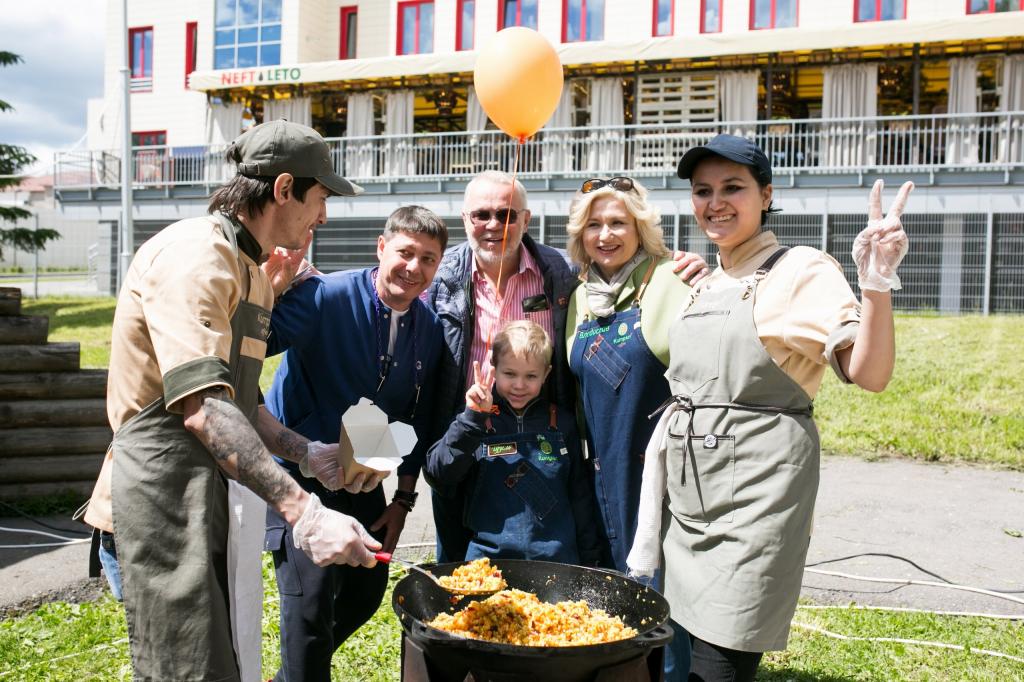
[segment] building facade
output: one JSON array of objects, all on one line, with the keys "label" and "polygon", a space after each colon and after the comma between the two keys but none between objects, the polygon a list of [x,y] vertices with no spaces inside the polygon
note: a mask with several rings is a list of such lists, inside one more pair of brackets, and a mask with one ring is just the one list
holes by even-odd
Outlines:
[{"label": "building facade", "polygon": [[[567,80],[559,107],[546,128],[524,144],[517,170],[529,188],[538,236],[553,245],[564,243],[565,214],[581,178],[631,174],[652,188],[670,244],[703,251],[709,247],[694,231],[686,183],[674,177],[674,164],[686,149],[723,130],[754,137],[775,164],[777,200],[784,211],[773,224],[783,241],[823,246],[842,260],[866,212],[867,187],[879,176],[891,186],[908,177],[918,184],[907,222],[915,237],[907,288],[896,299],[900,307],[961,311],[1024,310],[1024,29],[1024,0],[182,0],[174,3],[139,0],[130,3],[129,18],[136,241],[172,220],[202,213],[209,190],[231,175],[221,156],[227,142],[253,123],[282,117],[312,125],[330,139],[338,170],[367,187],[366,196],[329,204],[329,224],[318,233],[313,255],[326,270],[367,264],[383,217],[403,202],[425,204],[458,225],[462,190],[471,174],[490,168],[511,169],[516,143],[490,125],[472,90],[475,51],[504,26],[534,27],[557,48]],[[117,221],[120,182],[121,2],[108,2],[105,96],[89,104],[89,150],[58,155],[56,186],[65,212],[97,211],[108,221]]]}]

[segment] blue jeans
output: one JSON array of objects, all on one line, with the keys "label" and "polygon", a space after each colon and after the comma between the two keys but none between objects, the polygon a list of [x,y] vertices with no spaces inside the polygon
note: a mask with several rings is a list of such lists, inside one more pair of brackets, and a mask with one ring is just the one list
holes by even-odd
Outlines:
[{"label": "blue jeans", "polygon": [[122,588],[120,571],[116,553],[116,547],[113,539],[113,535],[101,530],[100,537],[100,542],[98,550],[98,556],[113,596],[118,601],[122,601]]}]

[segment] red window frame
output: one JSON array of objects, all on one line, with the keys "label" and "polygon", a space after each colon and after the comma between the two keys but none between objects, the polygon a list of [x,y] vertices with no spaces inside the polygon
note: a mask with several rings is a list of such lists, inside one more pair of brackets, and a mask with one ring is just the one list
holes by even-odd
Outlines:
[{"label": "red window frame", "polygon": [[[667,0],[670,4],[669,27],[669,31],[664,34],[658,34],[658,6],[662,0],[653,0],[652,5],[653,10],[652,17],[652,37],[666,37],[674,35],[675,0]],[[705,0],[701,0],[702,6]]]},{"label": "red window frame", "polygon": [[[167,130],[149,130],[147,131],[132,131],[132,147],[143,146],[166,146],[166,142]],[[163,139],[162,143],[149,138],[155,138],[161,135]],[[135,142],[138,138],[138,143]]]},{"label": "red window frame", "polygon": [[[434,0],[405,0],[397,3],[397,32],[396,55],[415,54],[421,54],[419,42],[420,29],[420,6],[425,5],[434,5]],[[404,35],[402,17],[403,9],[410,6],[416,6],[415,35],[413,51],[408,53],[402,52],[402,47]],[[436,28],[436,13],[435,15],[435,30]]]},{"label": "red window frame", "polygon": [[[499,31],[506,27],[519,26],[523,26],[522,19],[522,6],[523,0],[516,0],[516,15],[514,23],[506,25],[505,20],[505,0],[498,0],[497,27]],[[537,0],[538,6],[541,0]],[[536,29],[536,26],[532,27],[527,27]]]},{"label": "red window frame", "polygon": [[[587,0],[580,0],[580,18],[581,22],[580,29],[580,39],[572,42],[587,42],[591,40],[588,38],[587,23]],[[568,13],[568,6],[569,0],[562,0],[562,19],[561,42],[567,43]]]},{"label": "red window frame", "polygon": [[[153,38],[153,25],[149,26],[129,28],[129,63],[131,78],[135,79],[152,78],[152,55],[149,55],[150,73],[135,74],[135,68],[137,59],[134,48],[134,39],[136,35],[148,32],[150,33],[150,43],[152,46]],[[144,72],[146,62],[145,43],[145,39],[143,39],[141,45],[141,63]]]},{"label": "red window frame", "polygon": [[[988,0],[988,9],[971,12],[971,0],[965,0],[965,13],[968,15],[973,15],[995,13],[995,4],[996,0]],[[1018,10],[1007,10],[1012,11],[1024,10],[1024,0],[1020,0]]]},{"label": "red window frame", "polygon": [[184,86],[188,90],[188,82],[190,74],[196,70],[197,63],[198,29],[198,22],[193,21],[186,23],[185,34],[185,53]]},{"label": "red window frame", "polygon": [[340,27],[339,54],[338,59],[341,60],[349,59],[348,54],[348,22],[354,14],[358,21],[358,5],[340,7]]},{"label": "red window frame", "polygon": [[719,18],[719,26],[717,30],[713,31],[708,31],[705,24],[707,4],[708,0],[701,0],[700,5],[700,34],[709,33],[717,33],[722,31],[723,16],[722,7],[724,0],[715,0],[718,2]]},{"label": "red window frame", "polygon": [[[868,23],[881,21],[882,0],[855,0],[853,10],[853,19],[854,23]],[[874,3],[875,7],[875,19],[867,19],[863,20],[858,18],[860,14],[859,10],[862,3]],[[906,20],[907,0],[903,0],[903,8],[902,17],[892,20]]]},{"label": "red window frame", "polygon": [[[475,49],[475,35],[469,34],[469,47],[463,47],[463,43],[462,39],[463,35],[463,14],[464,6],[467,0],[461,0],[457,0],[456,7],[456,23],[455,46],[455,51],[463,51]],[[476,0],[468,0],[473,3],[473,25],[475,30],[475,6]]]},{"label": "red window frame", "polygon": [[[749,7],[749,30],[771,30],[776,28],[776,16],[777,0],[771,0],[770,19],[771,17],[770,26],[759,28],[755,28],[755,18],[756,0],[750,0]],[[793,0],[795,7],[796,21],[792,27],[799,27],[799,10],[800,0]]]}]

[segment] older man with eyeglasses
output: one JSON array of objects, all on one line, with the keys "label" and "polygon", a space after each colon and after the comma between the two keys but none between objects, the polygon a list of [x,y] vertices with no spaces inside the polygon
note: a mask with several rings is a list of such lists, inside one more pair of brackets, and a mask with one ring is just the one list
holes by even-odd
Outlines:
[{"label": "older man with eyeglasses", "polygon": [[[462,215],[468,241],[447,250],[426,298],[441,320],[450,353],[442,360],[435,397],[435,413],[441,430],[464,409],[464,394],[474,378],[468,370],[474,361],[485,361],[489,339],[511,320],[531,320],[543,327],[556,346],[546,390],[549,400],[568,409],[575,409],[575,380],[569,369],[564,343],[568,301],[578,281],[578,268],[567,260],[564,252],[537,242],[527,233],[530,217],[526,188],[509,174],[489,170],[474,177],[466,187]],[[462,491],[435,486],[433,506],[438,545],[438,562],[463,560],[469,536],[462,524]],[[706,263],[696,254],[678,253],[680,276],[687,280],[707,274]]]}]

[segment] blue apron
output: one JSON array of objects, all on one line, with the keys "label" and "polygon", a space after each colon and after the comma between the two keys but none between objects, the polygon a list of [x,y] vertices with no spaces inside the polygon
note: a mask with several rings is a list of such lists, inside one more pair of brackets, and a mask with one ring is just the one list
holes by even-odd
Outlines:
[{"label": "blue apron", "polygon": [[566,563],[579,563],[575,523],[568,494],[571,462],[561,433],[554,428],[554,409],[552,405],[552,428],[546,431],[492,434],[484,438],[477,451],[477,469],[471,493],[465,509],[465,525],[474,532],[466,553],[466,561],[483,557],[545,560]]},{"label": "blue apron", "polygon": [[[607,317],[592,319],[590,313],[577,328],[570,358],[570,367],[579,382],[587,432],[587,442],[594,469],[596,498],[610,555],[603,561],[607,566],[623,572],[627,570],[626,561],[636,530],[643,465],[643,455],[657,422],[648,418],[671,394],[668,382],[664,375],[667,368],[650,350],[642,335],[640,302],[657,262],[652,257],[646,274],[630,308]],[[576,295],[586,296],[584,289],[578,289]]]}]

